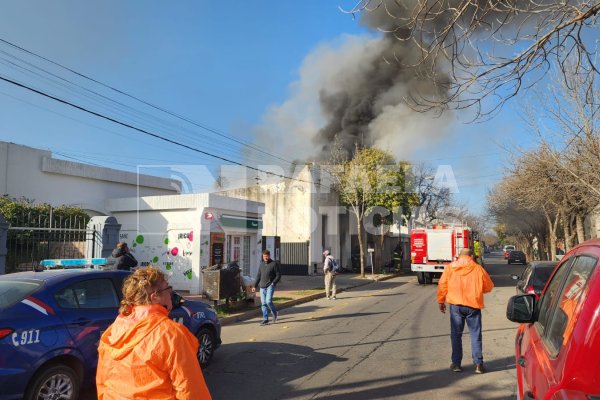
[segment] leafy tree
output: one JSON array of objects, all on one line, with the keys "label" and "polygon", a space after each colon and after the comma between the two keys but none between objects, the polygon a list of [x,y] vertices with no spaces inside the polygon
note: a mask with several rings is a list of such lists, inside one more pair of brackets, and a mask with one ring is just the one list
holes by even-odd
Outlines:
[{"label": "leafy tree", "polygon": [[382,150],[375,148],[361,148],[357,146],[351,159],[345,159],[344,152],[335,147],[333,158],[336,164],[326,167],[334,181],[334,185],[342,203],[350,208],[356,217],[360,252],[361,277],[365,275],[365,217],[371,212],[376,214],[370,227],[377,229],[373,233],[378,234],[379,238],[377,254],[381,254],[384,237],[393,221],[392,216],[401,207],[405,216],[410,214],[410,209],[416,201],[415,195],[405,192],[406,185],[405,174],[407,163],[396,163],[392,155]]}]

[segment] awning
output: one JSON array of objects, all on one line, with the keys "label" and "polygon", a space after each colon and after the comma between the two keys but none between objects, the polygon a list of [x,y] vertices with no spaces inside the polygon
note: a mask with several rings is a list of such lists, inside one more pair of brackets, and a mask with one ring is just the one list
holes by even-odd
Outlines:
[{"label": "awning", "polygon": [[227,215],[222,215],[219,221],[222,226],[237,228],[254,229],[262,229],[263,225],[262,219],[258,218],[247,217]]}]

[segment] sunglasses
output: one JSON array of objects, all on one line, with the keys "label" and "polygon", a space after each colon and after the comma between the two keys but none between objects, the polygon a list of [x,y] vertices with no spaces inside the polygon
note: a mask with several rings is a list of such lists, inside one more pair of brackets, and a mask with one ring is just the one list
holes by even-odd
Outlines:
[{"label": "sunglasses", "polygon": [[168,286],[164,288],[156,291],[157,294],[161,294],[160,293],[167,290],[172,291],[172,286]]}]

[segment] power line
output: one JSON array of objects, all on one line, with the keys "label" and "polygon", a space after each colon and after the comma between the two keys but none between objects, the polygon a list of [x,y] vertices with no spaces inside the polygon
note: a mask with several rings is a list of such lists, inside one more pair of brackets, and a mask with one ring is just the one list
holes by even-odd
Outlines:
[{"label": "power line", "polygon": [[[289,161],[279,156],[265,151],[261,148],[229,136],[217,130],[201,124],[186,117],[178,114],[134,96],[114,87],[99,81],[84,74],[78,72],[70,68],[35,53],[15,44],[4,39],[0,38],[0,41],[12,47],[64,69],[76,75],[100,85],[112,90],[120,94],[140,102],[150,107],[182,120],[200,128],[254,150],[290,164],[294,164]],[[86,88],[84,88],[74,83],[70,82],[71,83],[93,93],[103,96]],[[44,71],[52,75],[52,72]],[[59,77],[59,79],[65,79]]]},{"label": "power line", "polygon": [[275,173],[257,168],[207,152],[185,144],[169,139],[165,137],[137,127],[127,123],[88,109],[65,100],[59,98],[5,77],[0,75],[0,79],[6,82],[30,91],[71,107],[98,117],[139,132],[174,145],[182,147],[229,163],[247,168],[255,171],[282,178],[311,184],[312,183],[321,186],[320,182],[312,182]]}]

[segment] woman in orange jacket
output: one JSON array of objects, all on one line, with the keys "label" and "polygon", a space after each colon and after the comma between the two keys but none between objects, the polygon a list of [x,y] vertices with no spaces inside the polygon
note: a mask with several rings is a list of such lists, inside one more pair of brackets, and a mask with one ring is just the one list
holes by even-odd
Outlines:
[{"label": "woman in orange jacket", "polygon": [[168,314],[172,307],[171,293],[172,289],[162,272],[153,266],[137,270],[125,280],[119,316],[100,338],[99,355],[96,379],[98,398],[102,400],[143,398],[150,399],[176,399],[203,400],[211,398],[196,356],[199,344],[195,336],[184,326],[169,319]]}]

